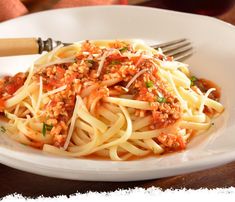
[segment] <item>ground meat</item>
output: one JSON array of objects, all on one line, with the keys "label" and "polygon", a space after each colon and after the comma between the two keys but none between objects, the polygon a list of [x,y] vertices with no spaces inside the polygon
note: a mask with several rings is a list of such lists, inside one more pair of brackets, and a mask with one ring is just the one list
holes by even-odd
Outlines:
[{"label": "ground meat", "polygon": [[[85,41],[78,52],[73,62],[64,64],[56,64],[37,70],[32,77],[33,81],[39,82],[41,77],[43,84],[43,94],[50,92],[49,96],[42,99],[41,106],[43,109],[42,122],[47,124],[52,127],[50,133],[53,137],[53,144],[59,147],[63,146],[66,139],[71,118],[73,114],[77,95],[81,96],[84,100],[85,107],[96,117],[96,108],[100,106],[103,102],[103,98],[111,95],[117,97],[127,95],[136,100],[144,101],[150,103],[151,109],[147,110],[136,110],[134,114],[138,117],[152,116],[152,121],[151,125],[152,129],[166,127],[175,123],[181,117],[181,110],[179,101],[173,93],[169,92],[169,86],[159,75],[158,68],[154,63],[153,59],[143,52],[139,56],[132,46],[117,42],[110,45],[111,49],[107,50],[89,42]],[[4,102],[1,98],[2,94],[7,94],[11,95],[25,83],[26,74],[20,73],[12,77],[6,77],[0,81],[0,110],[4,108]],[[116,80],[114,85],[103,84],[110,80]],[[160,55],[153,56],[165,60],[171,60],[171,58],[165,58]],[[97,84],[97,87],[90,91],[87,89]],[[104,63],[101,63],[101,59],[107,54]],[[82,92],[88,91],[87,95],[82,96]],[[164,144],[170,144],[168,140],[164,140]],[[128,52],[135,56],[124,55]],[[101,71],[99,75],[97,73],[99,67]],[[163,139],[159,139],[163,143]]]},{"label": "ground meat", "polygon": [[156,138],[158,143],[163,146],[166,150],[171,151],[177,151],[185,149],[185,145],[186,146],[184,141],[180,135],[176,134],[170,134],[162,133]]}]

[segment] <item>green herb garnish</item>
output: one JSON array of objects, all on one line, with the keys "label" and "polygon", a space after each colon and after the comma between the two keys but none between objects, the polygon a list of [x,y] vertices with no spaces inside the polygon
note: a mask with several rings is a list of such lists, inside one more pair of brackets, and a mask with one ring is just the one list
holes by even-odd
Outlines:
[{"label": "green herb garnish", "polygon": [[51,131],[53,127],[52,125],[47,125],[46,123],[46,129],[49,131]]},{"label": "green herb garnish", "polygon": [[157,97],[157,102],[162,103],[166,103],[166,98],[164,97]]},{"label": "green herb garnish", "polygon": [[126,51],[127,49],[128,51],[128,47],[124,47],[118,50],[122,53]]},{"label": "green herb garnish", "polygon": [[95,62],[94,60],[86,60],[87,62],[93,65]]},{"label": "green herb garnish", "polygon": [[47,131],[51,131],[53,127],[52,125],[49,125],[45,123],[44,124],[43,122],[42,133],[45,138],[46,132]]},{"label": "green herb garnish", "polygon": [[191,86],[194,86],[196,81],[199,80],[194,76],[193,75],[190,79],[191,83]]},{"label": "green herb garnish", "polygon": [[147,81],[149,82],[145,82],[147,88],[150,88],[154,86],[154,83],[151,81]]},{"label": "green herb garnish", "polygon": [[1,132],[4,133],[6,132],[6,130],[4,126],[1,126],[0,129]]},{"label": "green herb garnish", "polygon": [[113,60],[113,62],[112,60],[110,64],[112,65],[116,65],[121,64],[121,62],[116,60]]},{"label": "green herb garnish", "polygon": [[45,138],[46,132],[46,125],[47,124],[43,123],[42,133]]}]

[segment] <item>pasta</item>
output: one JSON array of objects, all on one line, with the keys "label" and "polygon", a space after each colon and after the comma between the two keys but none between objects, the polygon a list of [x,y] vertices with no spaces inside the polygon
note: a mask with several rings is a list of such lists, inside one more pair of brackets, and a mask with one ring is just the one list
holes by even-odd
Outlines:
[{"label": "pasta", "polygon": [[82,41],[66,47],[60,46],[39,58],[26,73],[19,73],[14,76],[7,76],[0,79],[0,111],[8,120],[5,126],[7,133],[18,142],[37,148],[49,153],[71,157],[99,157],[118,161],[147,156],[151,154],[156,155],[184,150],[192,137],[199,132],[209,129],[215,116],[221,114],[225,108],[219,101],[220,95],[219,88],[211,82],[204,79],[199,79],[191,75],[187,65],[176,61],[162,54],[161,50],[152,49],[140,41]]}]

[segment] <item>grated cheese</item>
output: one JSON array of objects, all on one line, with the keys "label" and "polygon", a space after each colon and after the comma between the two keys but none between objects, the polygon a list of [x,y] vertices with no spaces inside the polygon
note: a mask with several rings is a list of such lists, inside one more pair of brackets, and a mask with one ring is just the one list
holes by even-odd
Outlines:
[{"label": "grated cheese", "polygon": [[140,71],[133,77],[132,78],[128,83],[125,88],[128,89],[135,80],[140,76],[147,71],[149,70],[147,69],[143,69]]},{"label": "grated cheese", "polygon": [[68,134],[66,138],[65,145],[64,143],[63,149],[66,150],[68,146],[74,130],[75,124],[77,117],[77,112],[79,108],[79,107],[81,104],[79,98],[78,100],[78,95],[76,98],[76,101],[73,113],[71,120],[71,122]]},{"label": "grated cheese", "polygon": [[39,89],[39,93],[37,102],[36,106],[34,110],[35,110],[35,112],[36,114],[38,110],[39,110],[42,97],[43,85],[42,77],[40,75],[40,80],[39,85],[40,85]]},{"label": "grated cheese", "polygon": [[99,64],[97,72],[97,76],[99,77],[103,68],[104,64],[105,61],[109,54],[109,53],[107,50],[102,56],[100,61]]},{"label": "grated cheese", "polygon": [[56,89],[49,91],[42,96],[44,97],[57,93],[66,89],[67,87],[67,85],[63,85],[65,86],[62,86]]},{"label": "grated cheese", "polygon": [[211,92],[217,90],[215,88],[211,88],[204,94],[206,95],[202,95],[202,98],[201,103],[199,109],[199,113],[203,113],[204,106],[206,102],[206,100]]}]

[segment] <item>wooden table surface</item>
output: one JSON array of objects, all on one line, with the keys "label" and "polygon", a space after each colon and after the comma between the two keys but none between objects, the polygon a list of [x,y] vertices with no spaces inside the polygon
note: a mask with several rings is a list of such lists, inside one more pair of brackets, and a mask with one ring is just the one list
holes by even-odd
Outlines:
[{"label": "wooden table surface", "polygon": [[[146,181],[126,182],[97,182],[75,181],[58,179],[41,176],[20,171],[0,164],[0,197],[2,197],[14,193],[18,193],[27,196],[36,197],[42,195],[46,196],[65,195],[69,195],[78,192],[83,193],[89,191],[113,191],[119,189],[127,189],[137,187],[147,188],[153,186],[165,189],[172,188],[176,189],[183,188],[199,189],[200,188],[222,188],[235,186],[235,162],[215,168],[198,172],[171,177]],[[28,5],[30,12],[34,12],[42,10],[49,9],[56,0],[42,0],[36,1]],[[235,25],[235,5],[225,13],[216,17],[234,25]],[[147,3],[141,3],[138,5],[153,6],[163,8],[162,4],[155,0]]]}]

